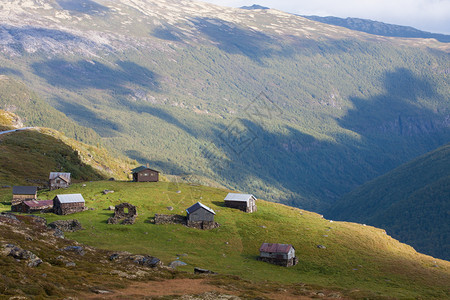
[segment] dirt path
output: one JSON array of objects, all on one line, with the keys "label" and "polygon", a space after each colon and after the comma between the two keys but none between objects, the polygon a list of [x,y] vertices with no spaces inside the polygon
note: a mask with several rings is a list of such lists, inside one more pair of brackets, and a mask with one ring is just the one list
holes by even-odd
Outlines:
[{"label": "dirt path", "polygon": [[[225,295],[236,296],[240,293],[234,291],[230,291],[210,284],[204,279],[171,279],[173,280],[144,282],[139,282],[131,285],[124,289],[117,290],[110,294],[85,294],[80,297],[83,299],[139,299],[153,297],[192,295],[196,295],[213,292]],[[278,294],[264,295],[270,299],[293,300],[301,300],[312,299],[308,297],[296,296],[285,293]]]}]

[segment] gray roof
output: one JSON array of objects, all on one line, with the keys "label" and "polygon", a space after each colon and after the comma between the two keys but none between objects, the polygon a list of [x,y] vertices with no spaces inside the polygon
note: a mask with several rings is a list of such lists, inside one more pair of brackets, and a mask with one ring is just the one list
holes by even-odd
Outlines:
[{"label": "gray roof", "polygon": [[229,193],[228,194],[224,200],[227,201],[232,201],[247,202],[247,204],[252,197],[256,200],[256,197],[255,197],[251,194],[230,193]]},{"label": "gray roof", "polygon": [[49,179],[50,180],[54,179],[58,177],[62,177],[61,178],[67,181],[70,181],[71,173],[55,172],[50,172]]},{"label": "gray roof", "polygon": [[82,202],[84,203],[85,201],[82,195],[80,194],[61,194],[63,195],[58,195],[53,199],[58,199],[60,203],[77,203]]},{"label": "gray roof", "polygon": [[210,212],[215,215],[215,212],[210,208],[206,206],[199,202],[196,203],[190,207],[186,209],[186,212],[189,214],[193,212],[194,212],[200,208],[202,208]]},{"label": "gray roof", "polygon": [[35,186],[13,186],[13,194],[16,195],[35,195],[37,192],[37,187]]}]

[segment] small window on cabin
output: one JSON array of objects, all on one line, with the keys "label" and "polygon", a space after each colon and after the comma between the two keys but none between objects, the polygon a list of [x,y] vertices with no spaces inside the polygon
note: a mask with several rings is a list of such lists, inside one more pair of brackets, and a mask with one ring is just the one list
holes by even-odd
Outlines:
[{"label": "small window on cabin", "polygon": [[143,176],[149,176],[149,174],[148,173],[144,173]]},{"label": "small window on cabin", "polygon": [[59,184],[62,182],[60,180],[56,180],[56,183]]}]

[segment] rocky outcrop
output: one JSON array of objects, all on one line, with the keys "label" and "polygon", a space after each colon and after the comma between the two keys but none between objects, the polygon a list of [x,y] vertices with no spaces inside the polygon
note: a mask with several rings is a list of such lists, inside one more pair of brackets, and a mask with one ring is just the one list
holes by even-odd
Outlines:
[{"label": "rocky outcrop", "polygon": [[13,244],[7,244],[0,248],[0,254],[4,256],[11,256],[16,259],[19,260],[25,260],[28,267],[36,267],[42,263],[43,261],[36,255],[30,251],[29,250],[25,250]]},{"label": "rocky outcrop", "polygon": [[131,262],[138,265],[152,268],[159,267],[163,265],[159,258],[154,257],[149,255],[133,255],[127,252],[116,252],[109,256],[109,260],[111,261],[120,262]]},{"label": "rocky outcrop", "polygon": [[71,220],[58,220],[51,223],[47,226],[53,229],[58,229],[63,232],[73,232],[78,231],[83,229],[81,224],[78,220],[75,219]]}]

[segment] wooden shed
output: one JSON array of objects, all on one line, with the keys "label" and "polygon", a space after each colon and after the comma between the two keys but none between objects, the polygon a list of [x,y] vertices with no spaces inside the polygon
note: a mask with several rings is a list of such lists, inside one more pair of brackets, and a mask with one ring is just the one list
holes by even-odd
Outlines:
[{"label": "wooden shed", "polygon": [[149,168],[145,166],[141,166],[131,170],[132,171],[133,181],[136,182],[158,182],[159,178],[159,174],[160,172]]},{"label": "wooden shed", "polygon": [[81,194],[64,194],[62,195],[57,195],[53,200],[53,209],[55,214],[61,215],[65,215],[80,212],[85,210],[85,201]]},{"label": "wooden shed", "polygon": [[263,243],[259,249],[260,255],[259,260],[263,261],[282,266],[288,267],[296,265],[298,263],[298,259],[295,255],[295,251],[294,247],[290,244],[267,243]]},{"label": "wooden shed", "polygon": [[14,211],[19,211],[19,207],[24,201],[31,200],[36,200],[37,198],[37,187],[35,186],[13,186],[13,195],[11,205],[11,210]]},{"label": "wooden shed", "polygon": [[225,203],[225,206],[228,207],[238,209],[248,213],[252,213],[257,211],[256,200],[258,199],[251,194],[229,193],[228,194],[224,199]]},{"label": "wooden shed", "polygon": [[29,200],[22,202],[18,207],[18,211],[24,213],[45,212],[52,212],[53,210],[53,200],[43,200],[39,201],[35,200]]},{"label": "wooden shed", "polygon": [[70,186],[71,180],[71,173],[53,172],[51,172],[49,176],[49,190],[53,190],[61,188],[66,188]]},{"label": "wooden shed", "polygon": [[190,221],[197,222],[202,221],[213,222],[215,213],[212,209],[206,206],[199,202],[197,202],[186,210],[187,214],[187,218],[188,222]]}]

